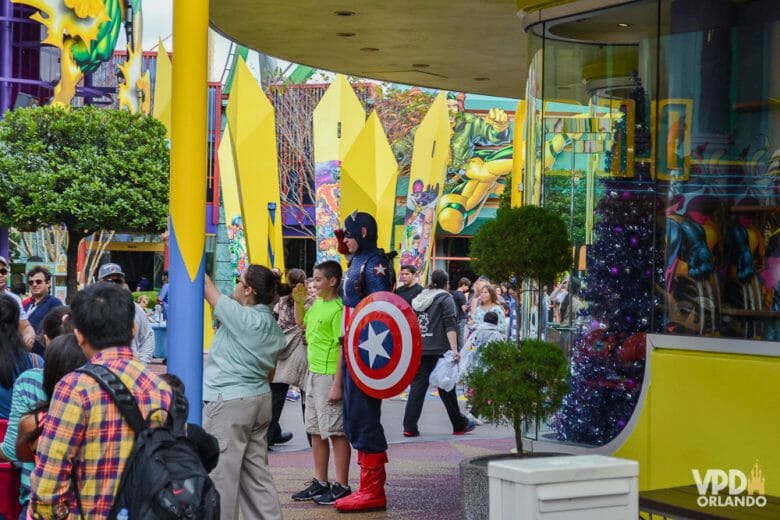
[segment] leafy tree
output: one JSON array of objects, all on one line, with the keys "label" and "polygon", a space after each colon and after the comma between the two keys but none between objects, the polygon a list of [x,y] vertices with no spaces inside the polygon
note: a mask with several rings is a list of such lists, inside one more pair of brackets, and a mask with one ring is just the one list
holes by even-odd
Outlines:
[{"label": "leafy tree", "polygon": [[518,456],[522,456],[522,424],[533,418],[537,423],[557,410],[568,389],[568,364],[566,356],[558,346],[538,340],[527,339],[521,341],[520,348],[512,341],[498,341],[489,343],[480,347],[478,360],[466,376],[465,384],[469,391],[469,398],[475,413],[488,419],[490,423],[508,425],[514,428]]},{"label": "leafy tree", "polygon": [[538,206],[525,206],[517,208],[509,208],[505,206],[499,208],[495,219],[482,225],[470,242],[470,255],[473,259],[476,271],[498,281],[509,280],[516,277],[518,284],[524,280],[535,280],[540,288],[543,283],[550,282],[559,274],[571,267],[572,255],[567,226],[556,212]]},{"label": "leafy tree", "polygon": [[384,97],[376,100],[374,105],[399,166],[399,175],[408,175],[410,171],[414,136],[417,128],[425,116],[436,96],[416,88],[405,90],[401,90],[397,88],[387,88]]},{"label": "leafy tree", "polygon": [[168,213],[169,181],[169,153],[164,126],[153,118],[129,112],[88,107],[68,111],[55,107],[21,108],[6,114],[0,123],[0,208],[0,225],[17,227],[26,230],[52,224],[65,224],[68,231],[68,265],[66,282],[69,300],[77,288],[76,265],[78,246],[81,239],[100,229],[158,232],[164,230]]}]

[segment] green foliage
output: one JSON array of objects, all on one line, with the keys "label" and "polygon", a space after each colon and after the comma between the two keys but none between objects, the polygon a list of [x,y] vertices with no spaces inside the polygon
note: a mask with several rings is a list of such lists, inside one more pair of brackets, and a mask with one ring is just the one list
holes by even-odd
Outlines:
[{"label": "green foliage", "polygon": [[[576,245],[584,245],[586,237],[586,206],[587,196],[585,179],[581,176],[565,175],[546,175],[544,182],[543,206],[562,216],[567,226],[571,226],[571,244]],[[603,191],[603,188],[597,187],[596,191]],[[598,192],[595,198],[598,199]]]},{"label": "green foliage", "polygon": [[525,206],[518,208],[500,207],[494,220],[485,222],[470,242],[470,255],[473,259],[476,271],[489,277],[494,280],[510,280],[515,276],[519,281],[527,279],[535,280],[541,283],[550,282],[560,273],[570,268],[572,261],[572,255],[568,232],[565,224],[558,214],[548,209],[535,206]]},{"label": "green foliage", "polygon": [[504,209],[510,209],[512,200],[512,174],[511,172],[505,177],[504,184],[504,188],[499,197],[499,208]]},{"label": "green foliage", "polygon": [[6,113],[0,124],[0,219],[0,225],[28,230],[48,225],[65,224],[69,233],[67,282],[69,297],[76,291],[76,257],[79,240],[97,230],[129,230],[143,232],[159,232],[165,229],[168,212],[169,184],[169,152],[164,126],[154,118],[122,111],[87,107],[66,111],[58,107],[47,106],[19,109]]},{"label": "green foliage", "polygon": [[386,88],[384,97],[375,102],[375,107],[399,166],[399,175],[409,174],[410,169],[414,137],[415,132],[434,100],[435,95],[416,89],[401,90],[397,88]]},{"label": "green foliage", "polygon": [[66,223],[69,232],[76,231],[83,236],[100,229],[158,232],[164,230],[168,212],[169,182],[169,154],[163,125],[155,119],[122,111],[86,107],[68,111],[52,106],[19,109],[6,113],[0,124],[0,206],[5,209],[0,215],[0,225],[31,229],[44,225]]},{"label": "green foliage", "polygon": [[538,422],[558,410],[562,400],[568,389],[568,363],[565,355],[558,346],[538,340],[525,339],[521,341],[519,346],[513,341],[492,342],[479,348],[479,359],[466,377],[465,384],[470,390],[470,399],[476,413],[493,423],[512,426],[515,430],[518,453],[522,452],[521,445],[522,423],[533,418]]},{"label": "green foliage", "polygon": [[132,292],[133,297],[134,301],[138,302],[139,297],[143,295],[147,297],[148,303],[145,309],[154,309],[157,303],[157,299],[158,291],[154,290],[152,291],[138,291]]}]

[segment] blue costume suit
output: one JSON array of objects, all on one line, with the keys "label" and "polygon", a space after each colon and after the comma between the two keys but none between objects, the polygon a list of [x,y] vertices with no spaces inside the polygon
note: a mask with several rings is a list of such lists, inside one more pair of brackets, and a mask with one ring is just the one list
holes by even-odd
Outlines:
[{"label": "blue costume suit", "polygon": [[[365,394],[356,383],[344,360],[343,368],[343,419],[345,434],[350,443],[357,451],[357,463],[361,468],[359,489],[350,495],[336,500],[334,506],[339,511],[352,512],[385,509],[387,500],[385,492],[387,453],[387,443],[381,421],[381,400]],[[377,223],[370,214],[355,211],[346,218],[343,230],[338,231],[344,238],[340,251],[345,255],[352,245],[351,240],[355,241],[357,247],[352,249],[353,255],[343,281],[342,292],[346,330],[353,316],[354,309],[363,298],[373,293],[392,290],[394,283],[394,277],[390,260],[383,250],[377,248]],[[346,360],[346,353],[341,357]]]},{"label": "blue costume suit", "polygon": [[[387,442],[381,422],[381,400],[365,394],[354,381],[344,360],[343,373],[350,375],[344,378],[344,424],[346,437],[355,449],[369,453],[379,453],[387,450]],[[372,293],[383,291],[392,291],[393,287],[392,264],[382,249],[374,247],[365,251],[361,248],[349,263],[343,286],[343,302],[345,306],[354,309],[364,297]]]}]

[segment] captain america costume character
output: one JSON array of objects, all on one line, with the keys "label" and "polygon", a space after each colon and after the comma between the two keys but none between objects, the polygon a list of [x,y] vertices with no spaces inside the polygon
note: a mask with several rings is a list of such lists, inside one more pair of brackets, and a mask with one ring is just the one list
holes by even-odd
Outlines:
[{"label": "captain america costume character", "polygon": [[[361,471],[359,491],[336,501],[335,508],[341,511],[356,511],[386,508],[384,486],[386,478],[384,465],[388,460],[386,455],[387,443],[384,431],[380,421],[382,400],[368,395],[357,385],[342,355],[343,370],[348,376],[344,378],[343,420],[346,437],[358,453],[357,461]],[[344,228],[337,233],[340,243],[340,253],[352,255],[343,281],[344,331],[349,324],[352,310],[369,294],[382,291],[393,291],[394,278],[391,260],[377,245],[377,225],[375,219],[368,213],[354,212],[346,218]]]}]

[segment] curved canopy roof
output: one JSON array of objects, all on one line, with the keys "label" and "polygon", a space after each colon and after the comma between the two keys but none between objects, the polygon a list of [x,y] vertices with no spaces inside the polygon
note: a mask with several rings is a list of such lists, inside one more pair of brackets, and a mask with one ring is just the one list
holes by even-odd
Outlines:
[{"label": "curved canopy roof", "polygon": [[528,37],[517,14],[518,4],[513,0],[398,0],[394,1],[324,0],[279,1],[275,0],[220,0],[210,2],[211,25],[221,33],[243,45],[286,60],[327,70],[392,82],[516,98],[523,97],[528,63],[526,53]]}]

